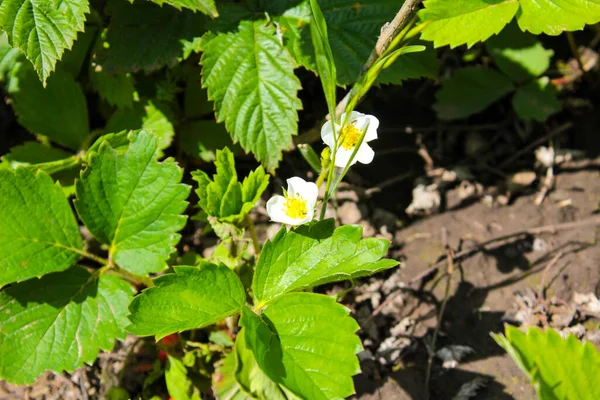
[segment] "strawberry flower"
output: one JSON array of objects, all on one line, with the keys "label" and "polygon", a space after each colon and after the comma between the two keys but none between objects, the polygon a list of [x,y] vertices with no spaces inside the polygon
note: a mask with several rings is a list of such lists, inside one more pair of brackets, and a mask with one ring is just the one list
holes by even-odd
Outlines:
[{"label": "strawberry flower", "polygon": [[287,224],[295,226],[310,222],[314,216],[314,211],[317,200],[318,193],[318,189],[315,183],[307,182],[303,179],[298,177],[293,177],[287,180],[288,187],[286,192],[284,188],[284,196],[276,195],[269,199],[266,205],[267,211],[271,219],[275,222]]},{"label": "strawberry flower", "polygon": [[[335,123],[335,131],[339,135],[338,142],[338,146],[335,158],[335,166],[343,168],[349,161],[356,147],[365,128],[367,129],[364,139],[359,148],[351,164],[352,165],[358,161],[363,164],[368,164],[374,159],[374,150],[366,143],[377,138],[377,131],[379,124],[378,119],[371,115],[366,115],[359,112],[353,111],[350,115],[348,122],[343,128],[339,124]],[[322,126],[321,136],[326,145],[333,150],[335,143],[335,139],[332,121],[328,121]],[[339,120],[343,122],[346,118],[345,112]]]}]

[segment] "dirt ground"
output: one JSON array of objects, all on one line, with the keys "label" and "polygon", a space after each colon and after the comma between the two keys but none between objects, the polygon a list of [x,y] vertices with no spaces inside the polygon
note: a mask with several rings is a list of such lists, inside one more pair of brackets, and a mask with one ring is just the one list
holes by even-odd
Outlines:
[{"label": "dirt ground", "polygon": [[[392,240],[389,256],[401,260],[401,266],[360,282],[342,298],[362,327],[360,332],[365,350],[359,355],[363,372],[355,378],[358,399],[425,399],[425,385],[429,351],[448,282],[445,273],[448,250],[454,252],[455,258],[447,302],[435,345],[436,356],[432,360],[429,399],[534,399],[535,394],[524,375],[490,336],[490,332],[502,332],[504,323],[551,326],[598,343],[597,321],[584,316],[571,304],[574,293],[600,295],[600,248],[597,244],[599,231],[600,159],[570,165],[557,170],[556,187],[539,207],[533,203],[538,193],[535,187],[511,200],[507,206],[490,205],[480,199],[460,203],[456,188],[444,193],[446,211],[416,218],[404,229],[394,214],[379,208],[360,194],[351,191],[339,196],[336,216],[344,223],[363,223],[366,235],[385,237]],[[108,386],[116,384],[138,387],[146,372],[134,369],[137,362],[131,363],[132,373],[120,374],[121,382],[115,381],[116,371],[127,367],[123,360],[136,342],[132,337],[114,353],[102,355],[94,365],[82,368],[71,374],[45,374],[34,385],[16,387],[0,381],[0,400],[17,399],[85,399],[102,398]],[[329,294],[350,288],[350,284],[339,284],[320,289]],[[438,273],[422,274],[433,265],[440,266]],[[511,234],[541,227],[537,233]],[[271,230],[265,222],[262,232],[268,235]],[[500,237],[507,239],[487,242]]]}]

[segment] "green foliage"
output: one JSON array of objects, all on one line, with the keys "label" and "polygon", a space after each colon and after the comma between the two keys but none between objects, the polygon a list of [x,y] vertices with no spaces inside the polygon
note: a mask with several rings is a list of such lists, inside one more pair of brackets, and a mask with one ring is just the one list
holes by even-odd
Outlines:
[{"label": "green foliage", "polygon": [[535,388],[539,398],[544,400],[565,399],[590,400],[600,398],[600,387],[597,383],[600,379],[600,352],[589,342],[582,344],[574,335],[570,334],[564,340],[554,329],[548,329],[544,332],[536,328],[529,328],[526,334],[517,328],[506,325],[505,334],[491,334],[497,343],[506,350],[520,368],[529,378]]},{"label": "green foliage", "polygon": [[0,258],[2,262],[0,273],[0,287],[9,283],[21,281],[53,272],[62,271],[72,266],[79,257],[83,246],[77,223],[69,205],[60,187],[45,173],[40,171],[36,172],[21,167],[14,170],[0,169]]},{"label": "green foliage", "polygon": [[193,179],[197,181],[198,185],[196,192],[199,198],[199,205],[206,214],[215,218],[220,222],[225,222],[235,224],[241,223],[244,217],[254,206],[268,185],[269,177],[261,167],[251,172],[241,184],[238,180],[233,153],[226,147],[222,150],[217,150],[215,163],[217,171],[212,180],[204,171],[199,170],[192,173]]},{"label": "green foliage", "polygon": [[252,351],[260,368],[273,381],[283,385],[301,398],[322,399],[345,398],[354,392],[351,376],[361,371],[356,355],[361,349],[361,342],[354,333],[359,327],[355,320],[348,316],[348,309],[337,303],[333,298],[323,295],[308,293],[291,293],[280,297],[267,306],[260,316],[248,308],[243,308],[241,324],[244,328],[246,344]]},{"label": "green foliage", "polygon": [[12,71],[10,83],[8,90],[13,99],[13,106],[19,119],[19,123],[32,132],[46,136],[55,142],[74,150],[80,150],[89,133],[88,116],[85,96],[79,85],[70,74],[59,69],[47,80],[45,88],[39,80],[32,68],[26,64],[19,64]]},{"label": "green foliage", "polygon": [[189,11],[180,11],[168,5],[159,6],[147,1],[137,1],[133,4],[118,0],[110,0],[107,8],[112,17],[107,31],[105,49],[98,52],[98,63],[107,73],[118,72],[134,72],[142,70],[148,73],[155,71],[165,66],[173,67],[183,55],[187,44],[204,33],[205,18],[202,14]]},{"label": "green foliage", "polygon": [[212,17],[215,18],[219,16],[214,0],[151,0],[159,5],[168,4],[180,10],[183,8],[187,8],[193,10],[199,11]]},{"label": "green foliage", "polygon": [[100,349],[108,351],[112,349],[115,338],[125,339],[124,327],[127,321],[127,305],[133,294],[133,290],[128,284],[113,276],[91,274],[81,267],[74,267],[66,271],[47,275],[40,279],[34,279],[11,286],[0,292],[0,333],[0,377],[16,384],[31,383],[46,370],[60,371],[65,370],[70,372],[86,363],[94,362]]},{"label": "green foliage", "polygon": [[174,267],[175,274],[167,274],[153,280],[156,286],[145,290],[130,303],[130,319],[132,324],[127,327],[128,331],[140,336],[154,335],[159,339],[169,334],[186,330],[204,327],[217,322],[229,316],[239,313],[245,302],[245,293],[240,281],[232,270],[223,265],[219,266],[205,262],[196,267],[180,266]]},{"label": "green foliage", "polygon": [[165,373],[165,380],[170,397],[175,400],[201,400],[201,396],[189,375],[188,369],[182,360],[176,357],[169,355],[167,359],[167,363]]},{"label": "green foliage", "polygon": [[310,29],[313,46],[315,50],[315,61],[317,69],[323,88],[324,93],[329,110],[330,115],[335,115],[336,99],[336,66],[329,42],[327,27],[325,20],[317,0],[310,0],[310,4],[312,13],[312,20],[310,24]]},{"label": "green foliage", "polygon": [[83,222],[98,241],[109,246],[109,257],[119,266],[137,274],[145,274],[162,270],[166,267],[166,261],[180,237],[176,232],[184,226],[187,217],[181,215],[187,205],[185,201],[189,193],[189,187],[179,183],[183,174],[172,158],[159,163],[156,159],[158,149],[156,137],[143,131],[130,133],[129,137],[131,142],[127,151],[120,155],[105,141],[99,146],[98,151],[90,154],[87,169],[81,173],[81,179],[76,182],[77,197],[75,205]]},{"label": "green foliage", "polygon": [[389,243],[382,239],[370,238],[362,239],[362,227],[358,225],[346,225],[334,230],[334,220],[330,219],[301,226],[289,232],[283,227],[272,240],[266,242],[256,267],[253,282],[253,293],[259,304],[268,303],[287,292],[311,288],[321,284],[366,276],[397,265],[395,260],[381,259],[386,253]]},{"label": "green foliage", "polygon": [[65,49],[71,48],[78,32],[84,29],[85,14],[89,12],[89,3],[85,0],[70,0],[62,1],[40,0],[3,0],[0,4],[0,29],[8,33],[9,42],[12,46],[20,49],[33,64],[41,80],[45,83]]},{"label": "green foliage", "polygon": [[419,12],[420,19],[428,24],[423,31],[422,38],[434,42],[435,48],[447,45],[454,47],[464,44],[470,46],[479,41],[484,41],[494,34],[498,34],[517,12],[519,5],[518,0],[459,0],[451,2],[443,0],[424,0],[425,9]]},{"label": "green foliage", "polygon": [[216,123],[214,120],[194,120],[183,125],[179,128],[177,137],[180,148],[187,154],[195,158],[199,158],[206,162],[212,162],[216,160],[216,151],[221,150],[227,147],[233,149],[236,154],[241,152],[241,147],[234,145],[223,124]]},{"label": "green foliage", "polygon": [[447,45],[454,47],[465,44],[470,47],[477,42],[484,41],[494,34],[498,34],[515,16],[519,26],[524,31],[529,31],[535,34],[545,33],[551,35],[557,35],[565,31],[581,30],[586,24],[594,24],[600,21],[600,2],[596,0],[464,0],[449,2],[442,0],[424,0],[425,9],[419,12],[420,19],[428,25],[423,29],[422,39],[433,41],[436,47]]},{"label": "green foliage", "polygon": [[106,123],[105,132],[117,132],[125,130],[137,130],[141,129],[156,136],[159,158],[162,157],[162,151],[170,146],[176,131],[171,121],[170,111],[165,104],[152,100],[144,102],[137,102],[132,105],[134,107],[117,110]]},{"label": "green foliage", "polygon": [[102,68],[94,69],[90,68],[90,81],[94,89],[107,103],[120,109],[132,107],[134,102],[135,94],[134,80],[131,74],[122,72],[114,73],[106,73]]},{"label": "green foliage", "polygon": [[15,167],[19,165],[39,164],[57,161],[70,157],[71,153],[66,152],[66,151],[42,144],[38,142],[33,142],[29,141],[17,146],[11,148],[9,153],[1,157],[3,161]]},{"label": "green foliage", "polygon": [[270,170],[275,170],[281,158],[281,151],[290,147],[292,143],[292,136],[297,133],[297,112],[302,106],[296,94],[300,88],[300,82],[293,73],[294,65],[287,51],[275,34],[275,28],[271,25],[265,26],[264,21],[242,21],[236,33],[220,34],[207,39],[203,46],[202,65],[203,84],[207,87],[210,99],[215,101],[216,116],[218,122],[224,121],[235,142],[239,141],[245,151],[250,151]]},{"label": "green foliage", "polygon": [[551,59],[554,51],[545,49],[541,43],[535,36],[521,31],[516,24],[511,23],[497,36],[491,37],[485,44],[487,51],[493,58],[496,65],[501,71],[512,79],[515,83],[523,83],[541,75],[549,68]]},{"label": "green foliage", "polygon": [[518,116],[524,120],[535,120],[541,122],[545,121],[548,117],[561,110],[561,105],[556,96],[556,90],[550,82],[548,77],[543,77],[536,80],[531,81],[517,91],[512,100],[513,107]]},{"label": "green foliage", "polygon": [[231,352],[217,365],[216,372],[213,376],[212,388],[214,389],[216,400],[249,400],[251,398],[241,391],[241,388],[235,376],[237,357],[235,352]]},{"label": "green foliage", "polygon": [[514,90],[512,82],[504,75],[492,69],[475,67],[469,67],[456,70],[452,77],[446,81],[436,95],[436,103],[434,107],[438,114],[439,118],[449,120],[463,118],[481,111],[510,92]]}]

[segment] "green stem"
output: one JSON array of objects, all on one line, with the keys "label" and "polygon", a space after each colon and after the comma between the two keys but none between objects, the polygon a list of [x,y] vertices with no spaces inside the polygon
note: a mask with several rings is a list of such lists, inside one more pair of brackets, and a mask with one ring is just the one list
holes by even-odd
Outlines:
[{"label": "green stem", "polygon": [[111,265],[112,269],[119,275],[120,275],[127,280],[131,281],[135,283],[141,283],[148,287],[152,287],[155,286],[153,282],[150,278],[132,273],[126,270],[115,265]]},{"label": "green stem", "polygon": [[249,214],[246,214],[245,219],[248,226],[255,251],[257,258],[260,254],[261,250],[261,246],[256,233],[255,226]]},{"label": "green stem", "polygon": [[583,75],[586,73],[585,67],[576,43],[574,36],[572,32],[567,31],[566,34],[568,41],[569,47],[573,56],[576,60]]},{"label": "green stem", "polygon": [[104,265],[102,266],[106,266],[110,265],[108,260],[82,250],[78,250],[73,248],[71,248],[71,250],[82,256],[97,262],[98,263]]},{"label": "green stem", "polygon": [[323,168],[316,182],[316,186],[319,188],[323,183],[328,173],[329,169],[330,168]]}]

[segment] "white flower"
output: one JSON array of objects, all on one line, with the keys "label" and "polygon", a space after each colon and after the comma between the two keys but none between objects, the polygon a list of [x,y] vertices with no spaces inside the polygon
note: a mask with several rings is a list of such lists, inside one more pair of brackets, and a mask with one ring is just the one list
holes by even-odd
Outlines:
[{"label": "white flower", "polygon": [[[338,147],[335,158],[335,166],[344,168],[351,157],[364,129],[368,126],[364,139],[356,154],[351,164],[352,165],[358,161],[363,164],[368,164],[374,159],[374,150],[366,143],[377,138],[377,130],[379,125],[379,121],[376,117],[353,111],[350,115],[348,122],[342,131],[340,124],[335,123],[335,131],[339,134],[338,143]],[[326,145],[333,149],[335,142],[332,121],[328,121],[322,126],[321,136]],[[341,122],[345,121],[346,115],[344,112],[340,119]]]},{"label": "white flower", "polygon": [[287,180],[288,186],[287,191],[284,190],[284,196],[276,195],[269,199],[266,205],[267,211],[270,217],[274,221],[295,226],[310,222],[313,218],[318,195],[318,189],[315,183],[307,182],[301,178],[297,177],[293,177]]}]

